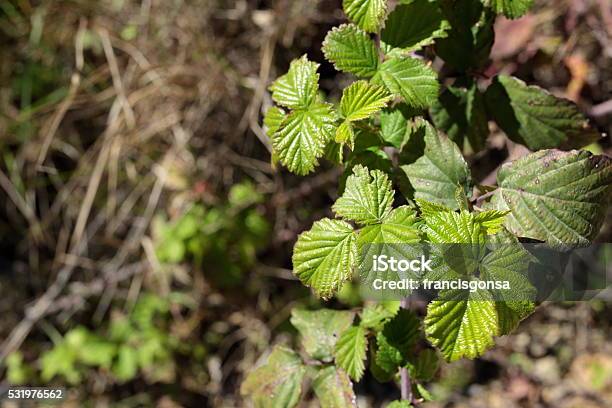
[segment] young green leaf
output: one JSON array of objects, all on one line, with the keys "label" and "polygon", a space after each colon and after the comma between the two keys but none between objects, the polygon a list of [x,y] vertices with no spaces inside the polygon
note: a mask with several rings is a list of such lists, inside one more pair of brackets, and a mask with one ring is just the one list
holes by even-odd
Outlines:
[{"label": "young green leaf", "polygon": [[417,356],[413,362],[409,362],[408,366],[411,377],[421,381],[429,381],[433,378],[439,367],[440,360],[434,349],[423,349]]},{"label": "young green leaf", "polygon": [[336,117],[330,105],[323,103],[316,103],[305,109],[294,110],[284,119],[280,127],[274,135],[272,140],[274,149],[280,161],[291,171],[299,175],[309,174],[318,164],[318,159],[323,155],[325,147],[329,141],[333,139],[336,129],[335,121]]},{"label": "young green leaf", "polygon": [[446,32],[450,27],[449,23],[445,19],[437,3],[429,0],[416,0],[406,4],[399,4],[389,15],[386,21],[385,26],[381,34],[381,41],[383,48],[387,54],[392,53],[394,49],[401,53],[405,53],[417,50],[425,46],[432,44],[436,38],[446,37]]},{"label": "young green leaf", "polygon": [[392,97],[388,93],[383,87],[370,84],[366,81],[356,81],[344,90],[340,103],[340,113],[350,122],[362,120],[371,116],[385,107]]},{"label": "young green leaf", "polygon": [[357,401],[353,390],[351,381],[346,372],[333,366],[321,369],[313,379],[313,388],[321,407],[338,408],[357,408]]},{"label": "young green leaf", "polygon": [[503,228],[503,224],[506,216],[511,211],[505,211],[491,210],[489,211],[485,211],[475,214],[474,220],[482,226],[488,235],[496,234],[498,232]]},{"label": "young green leaf", "polygon": [[273,136],[281,126],[282,122],[286,119],[286,113],[282,109],[278,107],[271,107],[266,113],[264,117],[264,124],[267,129],[267,134],[271,139]]},{"label": "young green leaf", "polygon": [[334,141],[341,145],[348,145],[349,149],[354,150],[355,140],[355,132],[349,120],[345,120],[337,128]]},{"label": "young green leaf", "polygon": [[406,164],[401,166],[415,190],[415,198],[442,204],[453,209],[457,209],[458,205],[455,199],[455,192],[458,186],[462,187],[467,195],[471,195],[471,177],[467,163],[456,145],[444,135],[438,133],[427,121],[421,120],[416,125],[425,128],[424,137],[425,147],[423,156],[411,164]]},{"label": "young green leaf", "polygon": [[477,152],[484,148],[486,139],[489,133],[488,126],[488,120],[484,102],[484,97],[474,83],[472,86],[467,89],[450,86],[441,94],[437,102],[431,107],[430,111],[432,119],[437,128],[443,131],[460,147],[468,148],[464,144],[468,144],[470,149]]},{"label": "young green leaf", "polygon": [[514,162],[506,164],[498,171],[497,179],[499,187],[495,192],[491,201],[491,207],[502,211],[513,210],[505,219],[505,227],[517,236],[541,240],[555,246],[586,245],[596,236],[603,221],[612,190],[612,159],[606,156],[595,156],[585,151],[575,151],[543,150],[528,155]]},{"label": "young green leaf", "polygon": [[353,168],[353,175],[348,177],[344,193],[333,205],[332,210],[340,217],[366,225],[381,222],[391,211],[394,195],[392,188],[391,182],[386,174],[378,170],[374,170],[370,171],[365,167],[358,165]]},{"label": "young green leaf", "polygon": [[517,242],[513,244],[503,243],[493,245],[495,249],[484,257],[480,266],[481,278],[487,281],[508,281],[511,290],[492,290],[497,310],[500,334],[508,334],[517,327],[519,322],[533,311],[535,304],[536,290],[530,282],[528,276],[529,265],[537,260],[521,245]]},{"label": "young green leaf", "polygon": [[408,360],[411,349],[418,337],[420,322],[414,313],[405,309],[401,309],[394,318],[386,324],[383,330],[377,334],[377,343],[378,349],[376,357],[377,364],[387,372],[395,372],[399,367],[404,365]]},{"label": "young green leaf", "polygon": [[327,309],[322,309],[315,311],[311,311],[295,309],[292,310],[291,323],[300,333],[304,349],[309,356],[315,359],[327,362],[332,360],[337,339],[341,333],[350,327],[354,318],[354,313],[347,311],[339,311]]},{"label": "young green leaf", "polygon": [[381,302],[375,302],[366,304],[361,313],[361,318],[360,325],[365,328],[368,329],[380,330],[385,323],[396,315],[400,306],[400,301],[383,301]]},{"label": "young green leaf", "polygon": [[351,225],[343,221],[337,220],[324,219],[314,223],[312,229],[303,233],[299,236],[294,248],[293,259],[294,272],[304,285],[312,288],[319,297],[330,298],[340,287],[345,281],[351,278],[356,258],[356,243],[355,234]]},{"label": "young green leaf", "polygon": [[[422,235],[416,222],[416,211],[406,205],[393,210],[381,223],[369,225],[362,228],[357,240],[359,259],[359,267],[360,281],[364,288],[371,288],[375,279],[394,280],[400,280],[407,277],[404,273],[390,270],[383,272],[373,270],[373,257],[382,255],[400,257],[404,259],[418,259],[423,253],[421,245],[417,245],[422,239]],[[408,296],[410,291],[399,290],[393,292],[400,296]],[[376,292],[371,294],[375,296]]]},{"label": "young green leaf", "polygon": [[374,43],[366,32],[352,24],[344,24],[329,31],[323,43],[322,49],[326,59],[332,63],[337,70],[354,74],[360,77],[369,78],[375,75],[378,68],[379,62],[378,52]]},{"label": "young green leaf", "polygon": [[490,347],[494,345],[493,336],[498,333],[498,322],[495,304],[490,293],[484,290],[468,291],[454,290],[440,292],[439,298],[428,305],[425,321],[425,330],[427,337],[432,344],[440,349],[445,359],[452,362],[464,357],[475,358],[481,355]]},{"label": "young green leaf", "polygon": [[336,345],[336,364],[347,372],[352,379],[356,381],[360,381],[365,369],[365,365],[364,361],[366,357],[367,348],[366,331],[362,326],[354,326],[343,332]]},{"label": "young green leaf", "polygon": [[343,0],[343,9],[350,20],[354,22],[365,31],[373,33],[378,32],[384,21],[387,10],[387,0]]},{"label": "young green leaf", "polygon": [[490,0],[490,4],[493,10],[498,14],[502,14],[506,17],[511,19],[515,19],[522,16],[527,13],[532,6],[533,6],[534,0]]},{"label": "young green leaf", "polygon": [[547,91],[537,86],[529,86],[519,79],[504,75],[499,75],[487,90],[485,95],[487,108],[490,114],[509,137],[513,140],[524,145],[533,150],[559,147],[563,149],[580,147],[585,146],[600,138],[600,134],[590,126],[588,121],[579,111],[576,105],[571,101],[554,96]]},{"label": "young green leaf", "polygon": [[404,58],[391,58],[382,63],[376,74],[372,79],[373,83],[384,85],[392,94],[402,97],[406,103],[410,106],[418,108],[425,108],[431,106],[435,101],[438,96],[439,86],[436,72],[419,59],[409,57]]},{"label": "young green leaf", "polygon": [[294,407],[298,404],[302,390],[302,383],[306,370],[299,355],[292,350],[282,346],[275,346],[268,359],[267,363],[251,372],[241,386],[241,395],[248,396],[253,400],[255,407],[278,407],[289,408]]},{"label": "young green leaf", "polygon": [[289,71],[274,82],[271,87],[273,100],[280,105],[294,109],[307,108],[316,101],[318,90],[318,85],[319,75],[317,72],[319,64],[309,61],[306,54],[299,59],[294,60],[290,65]]}]

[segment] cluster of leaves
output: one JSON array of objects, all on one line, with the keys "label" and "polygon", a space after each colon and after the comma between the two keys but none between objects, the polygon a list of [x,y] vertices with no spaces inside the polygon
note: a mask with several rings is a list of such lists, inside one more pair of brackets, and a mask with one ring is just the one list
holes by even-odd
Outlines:
[{"label": "cluster of leaves", "polygon": [[156,219],[154,225],[154,234],[156,238],[156,254],[161,263],[174,264],[189,261],[202,268],[205,264],[207,269],[223,271],[223,274],[211,274],[210,279],[217,284],[223,286],[230,286],[239,284],[244,273],[255,264],[257,252],[266,241],[270,227],[265,217],[261,215],[256,206],[263,201],[263,197],[250,182],[245,182],[233,186],[229,193],[227,203],[208,208],[201,204],[195,204],[178,219],[170,223],[161,218]]},{"label": "cluster of leaves", "polygon": [[[32,383],[38,379],[44,384],[56,378],[74,385],[89,377],[89,370],[99,370],[121,383],[134,379],[141,369],[147,379],[152,382],[172,379],[174,375],[174,364],[173,353],[179,349],[179,339],[170,334],[170,329],[161,323],[167,322],[171,301],[149,293],[141,295],[129,316],[115,312],[109,325],[101,330],[94,331],[82,326],[75,327],[67,332],[64,336],[52,335],[53,347],[41,355],[37,365],[38,370],[33,369],[24,363],[22,355],[18,352],[11,355],[8,359],[8,369],[7,376],[12,384]],[[170,295],[171,300],[178,301],[180,296]]]},{"label": "cluster of leaves", "polygon": [[[612,160],[583,150],[568,150],[587,146],[601,137],[572,103],[512,76],[498,75],[490,81],[477,80],[486,66],[494,38],[493,25],[498,14],[514,19],[528,12],[533,0],[402,0],[390,11],[386,0],[343,0],[343,8],[350,22],[329,31],[322,48],[326,59],[338,70],[359,78],[344,90],[338,104],[327,103],[319,88],[318,64],[304,56],[292,62],[288,72],[271,84],[272,98],[278,104],[267,112],[263,120],[273,144],[273,159],[300,176],[312,172],[323,158],[345,167],[345,182],[341,183],[341,195],[332,208],[337,218],[317,220],[310,230],[299,235],[293,254],[294,274],[320,298],[329,299],[355,277],[367,283],[373,276],[355,276],[358,266],[377,251],[391,251],[386,246],[394,244],[460,245],[462,263],[453,263],[454,254],[435,252],[435,279],[502,280],[512,282],[513,296],[488,290],[442,290],[428,306],[422,325],[410,311],[385,313],[385,304],[366,306],[359,314],[359,324],[353,324],[354,312],[294,312],[292,322],[302,335],[304,356],[284,347],[275,348],[266,364],[254,371],[243,384],[243,394],[252,395],[257,406],[295,406],[300,398],[303,378],[311,378],[315,393],[325,406],[355,406],[350,380],[360,381],[370,343],[369,369],[378,380],[394,378],[400,367],[411,369],[416,395],[427,396],[420,382],[432,378],[438,349],[445,361],[478,357],[494,344],[494,336],[507,334],[534,309],[535,290],[527,278],[530,266],[538,261],[518,243],[523,239],[538,240],[558,249],[589,244],[599,231],[612,191]],[[489,135],[489,121],[493,121],[514,141],[534,151],[497,171],[497,186],[475,185],[465,156],[484,149]],[[426,57],[435,53],[443,62],[450,77],[443,88]],[[417,352],[416,341],[421,326],[426,340],[436,348]],[[485,196],[475,202],[471,195],[478,189]],[[419,376],[417,366],[431,375]],[[396,406],[410,406],[411,401],[401,401]],[[394,182],[402,194],[396,197]]]},{"label": "cluster of leaves", "polygon": [[300,334],[302,354],[284,346],[275,346],[266,363],[251,373],[242,386],[242,394],[251,394],[256,406],[295,406],[304,392],[303,382],[307,377],[311,382],[312,388],[321,405],[325,407],[337,407],[354,406],[356,399],[350,380],[358,381],[364,375],[366,355],[370,349],[370,367],[373,374],[380,382],[391,381],[400,366],[407,368],[415,380],[414,392],[428,400],[430,395],[421,383],[430,380],[436,372],[439,362],[436,354],[430,347],[417,351],[409,349],[418,343],[420,335],[420,322],[414,313],[399,307],[399,302],[389,301],[368,304],[359,314],[356,322],[356,312],[325,309],[314,311],[298,309],[292,311],[291,322]]}]

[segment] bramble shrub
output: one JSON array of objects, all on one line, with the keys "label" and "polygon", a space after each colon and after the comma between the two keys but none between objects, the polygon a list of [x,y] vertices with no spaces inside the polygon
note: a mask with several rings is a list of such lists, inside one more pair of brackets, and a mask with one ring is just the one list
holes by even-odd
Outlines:
[{"label": "bramble shrub", "polygon": [[[242,384],[242,393],[260,407],[294,407],[307,393],[305,384],[309,384],[323,407],[344,407],[357,405],[352,382],[359,382],[367,368],[378,382],[398,380],[402,383],[402,399],[388,406],[409,407],[431,397],[424,385],[434,377],[441,358],[447,361],[478,357],[494,345],[494,337],[509,333],[535,308],[536,290],[527,277],[533,257],[520,243],[526,240],[545,243],[556,251],[589,244],[599,232],[610,199],[612,172],[611,159],[579,149],[602,137],[572,103],[506,74],[483,79],[494,37],[493,23],[499,14],[514,19],[528,12],[533,0],[399,0],[391,10],[386,0],[343,0],[343,8],[350,22],[330,30],[322,46],[325,57],[338,70],[358,78],[345,89],[338,104],[328,103],[319,90],[318,64],[304,56],[292,62],[288,71],[270,86],[276,106],[267,111],[264,120],[273,148],[273,160],[297,175],[311,174],[323,159],[345,167],[340,196],[332,208],[337,218],[320,220],[297,238],[293,255],[293,273],[318,296],[327,301],[355,278],[370,283],[371,276],[356,276],[357,266],[386,244],[462,244],[471,262],[460,268],[444,259],[433,268],[437,278],[474,280],[511,281],[516,298],[507,299],[492,290],[441,290],[428,305],[423,319],[397,301],[366,302],[363,307],[346,311],[323,309],[314,311],[294,310],[290,321],[301,335],[301,350],[276,345],[263,365],[253,371]],[[485,149],[491,119],[514,142],[526,146],[531,153],[498,169],[496,186],[476,185],[463,154],[471,155]],[[444,87],[430,61],[434,55],[444,61]],[[496,249],[490,242],[506,243]],[[479,192],[479,199],[472,198],[474,189]]]}]

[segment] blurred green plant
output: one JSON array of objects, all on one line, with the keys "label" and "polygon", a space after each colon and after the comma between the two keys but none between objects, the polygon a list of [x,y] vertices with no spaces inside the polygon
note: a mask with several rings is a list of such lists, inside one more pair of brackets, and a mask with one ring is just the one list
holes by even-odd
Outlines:
[{"label": "blurred green plant", "polygon": [[177,220],[170,222],[159,216],[154,221],[154,233],[156,244],[156,254],[160,262],[167,264],[176,264],[188,261],[201,268],[213,282],[223,287],[230,287],[240,284],[245,271],[255,265],[257,252],[266,244],[270,228],[269,223],[255,206],[263,202],[263,197],[250,182],[244,182],[233,186],[229,192],[227,202],[211,207],[196,203]]}]

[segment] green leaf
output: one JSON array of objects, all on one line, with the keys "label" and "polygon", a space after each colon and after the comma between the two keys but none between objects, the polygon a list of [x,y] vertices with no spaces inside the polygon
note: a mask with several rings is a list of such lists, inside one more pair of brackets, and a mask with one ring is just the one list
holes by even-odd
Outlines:
[{"label": "green leaf", "polygon": [[[373,267],[373,257],[385,255],[389,257],[394,256],[399,259],[418,259],[422,254],[422,248],[417,244],[421,241],[422,235],[416,222],[417,218],[415,210],[407,206],[403,206],[393,210],[381,223],[366,226],[361,230],[357,240],[359,258],[359,268],[360,280],[364,293],[376,298],[376,292],[370,293],[368,288],[371,288],[375,279],[392,280],[400,280],[406,278],[417,278],[406,274],[408,272],[400,272],[389,269],[385,272],[375,271]],[[406,290],[393,291],[399,296],[407,296],[411,292]],[[385,295],[390,295],[392,291],[385,291]]]},{"label": "green leaf", "polygon": [[354,74],[360,77],[370,78],[375,75],[378,68],[379,62],[378,52],[374,42],[370,39],[369,35],[358,27],[352,24],[344,24],[329,31],[323,43],[322,50],[326,59],[332,63],[337,70]]},{"label": "green leaf", "polygon": [[408,121],[401,110],[397,109],[386,109],[381,112],[380,116],[381,128],[380,135],[382,139],[398,149],[399,149],[406,140],[409,134]]},{"label": "green leaf", "polygon": [[368,32],[374,33],[378,32],[384,20],[387,10],[387,0],[343,0],[343,9],[350,20],[354,22],[363,29]]},{"label": "green leaf", "polygon": [[436,352],[432,349],[424,349],[419,353],[414,362],[410,362],[408,366],[411,377],[421,381],[430,381],[438,370],[440,361]]},{"label": "green leaf", "polygon": [[313,388],[321,407],[338,408],[357,407],[357,400],[353,390],[352,384],[346,372],[331,366],[320,370],[313,380]]},{"label": "green leaf", "polygon": [[500,334],[507,334],[516,328],[521,320],[531,314],[535,306],[536,290],[530,282],[528,277],[529,265],[537,260],[521,245],[517,242],[513,244],[507,243],[501,243],[494,245],[495,249],[484,257],[480,268],[481,279],[487,281],[508,281],[511,290],[492,290],[497,310]]},{"label": "green leaf", "polygon": [[473,69],[481,69],[488,62],[495,35],[493,26],[495,19],[495,14],[489,9],[484,7],[480,1],[470,0],[441,0],[440,4],[445,16],[452,26],[446,38],[440,38],[436,40],[436,53],[441,58],[451,67],[463,72]]},{"label": "green leaf", "polygon": [[336,364],[347,372],[350,377],[356,381],[360,381],[365,369],[365,361],[367,349],[366,332],[362,326],[354,326],[343,332],[336,345]]},{"label": "green leaf", "polygon": [[278,107],[271,107],[266,113],[264,117],[264,124],[267,129],[267,135],[272,139],[275,132],[276,133],[281,126],[282,122],[286,119],[286,113],[282,109]]},{"label": "green leaf", "polygon": [[134,378],[138,372],[138,355],[137,350],[130,346],[126,345],[119,346],[117,361],[113,367],[113,373],[118,380],[122,382],[128,381]]},{"label": "green leaf", "polygon": [[475,83],[468,89],[450,86],[441,94],[438,100],[431,108],[430,112],[434,123],[437,128],[445,132],[458,146],[466,148],[468,147],[475,152],[482,150],[485,146],[485,142],[489,132],[487,115],[484,102],[484,97],[477,88]]},{"label": "green leaf", "polygon": [[505,217],[511,211],[505,211],[491,210],[489,211],[484,211],[476,214],[474,218],[475,222],[479,223],[484,229],[488,235],[495,234],[502,230]]},{"label": "green leaf", "polygon": [[355,140],[355,133],[353,128],[351,124],[348,120],[344,120],[337,129],[335,137],[335,142],[342,145],[345,144],[352,150],[354,150]]},{"label": "green leaf", "polygon": [[377,334],[377,343],[378,349],[376,357],[377,364],[383,369],[388,372],[395,372],[399,367],[404,365],[407,361],[412,348],[418,337],[420,322],[414,313],[405,309],[401,309],[394,318],[386,324],[383,330]]},{"label": "green leaf", "polygon": [[437,132],[427,121],[421,120],[418,125],[425,128],[424,137],[425,146],[424,155],[413,163],[401,166],[415,190],[415,198],[441,204],[454,209],[459,208],[454,195],[458,186],[463,188],[467,196],[471,195],[471,178],[469,168],[457,146],[446,136]]},{"label": "green leaf", "polygon": [[295,309],[292,312],[291,323],[298,330],[301,335],[301,343],[309,357],[327,362],[332,360],[337,339],[341,333],[350,327],[354,318],[354,313],[349,311],[339,311],[327,309],[322,309],[315,311],[310,311]]},{"label": "green leaf", "polygon": [[274,135],[272,140],[274,149],[282,163],[291,171],[299,175],[309,174],[318,164],[318,159],[323,155],[325,147],[329,141],[333,139],[336,129],[335,122],[336,118],[330,105],[322,103],[315,103],[307,109],[293,110],[285,119],[278,130]]},{"label": "green leaf", "polygon": [[556,97],[540,87],[528,85],[519,79],[501,74],[494,81],[487,90],[485,96],[488,111],[502,129],[512,140],[525,145],[532,150],[559,147],[563,149],[575,148],[585,146],[600,138],[599,133],[589,125],[588,121],[579,111],[576,105],[571,101]]},{"label": "green leaf", "polygon": [[374,170],[370,171],[365,167],[358,165],[353,168],[353,175],[348,177],[344,193],[333,205],[332,210],[339,216],[365,225],[377,223],[383,220],[391,211],[394,195],[391,182],[386,174],[378,170]]},{"label": "green leaf", "polygon": [[385,323],[396,315],[399,309],[400,305],[399,301],[384,301],[380,302],[367,303],[361,314],[361,318],[360,325],[365,328],[369,329],[380,330]]},{"label": "green leaf", "polygon": [[340,287],[345,281],[351,278],[356,258],[356,241],[354,231],[350,224],[339,220],[324,219],[314,223],[312,229],[303,233],[299,236],[294,248],[293,259],[294,274],[307,286],[312,288],[319,297],[330,298]]},{"label": "green leaf", "polygon": [[348,87],[344,89],[340,104],[340,112],[347,120],[352,122],[365,119],[371,116],[385,107],[392,97],[388,93],[383,87],[370,84],[366,81],[356,81]]},{"label": "green leaf", "polygon": [[457,290],[448,290],[440,293],[439,298],[428,305],[425,321],[425,330],[427,337],[432,344],[440,349],[446,361],[455,361],[463,357],[475,358],[481,355],[490,347],[494,345],[493,336],[498,333],[498,322],[495,304],[490,293],[484,290],[477,290],[473,292]]},{"label": "green leaf", "polygon": [[316,101],[318,90],[318,85],[319,75],[317,72],[319,64],[309,61],[306,54],[299,59],[294,60],[290,65],[289,71],[274,82],[271,87],[273,100],[278,104],[293,109],[306,109]]},{"label": "green leaf", "polygon": [[435,101],[438,96],[439,86],[436,72],[419,59],[408,57],[406,58],[391,58],[382,63],[376,74],[372,79],[373,83],[384,85],[392,94],[402,97],[406,103],[410,106],[418,108],[425,108],[431,106]]},{"label": "green leaf", "polygon": [[516,161],[502,166],[497,176],[498,188],[491,199],[491,207],[502,211],[511,210],[505,219],[505,227],[516,236],[544,241],[553,246],[587,245],[598,233],[606,212],[612,190],[612,160],[606,156],[595,156],[585,151],[575,151],[543,150],[528,155]]},{"label": "green leaf", "polygon": [[527,13],[532,6],[533,6],[534,0],[489,0],[492,8],[496,13],[500,14],[504,14],[504,16],[511,19],[515,19],[522,16]]},{"label": "green leaf", "polygon": [[268,359],[267,363],[251,372],[241,386],[241,395],[251,397],[254,403],[255,407],[262,408],[272,407],[275,408],[288,408],[296,406],[299,401],[302,388],[302,383],[306,370],[299,355],[290,349],[282,346],[275,346]]},{"label": "green leaf", "polygon": [[428,0],[416,0],[406,4],[400,4],[391,12],[386,21],[385,26],[381,34],[381,40],[383,48],[386,53],[390,53],[394,49],[398,49],[404,53],[415,51],[433,43],[436,38],[446,37],[446,32],[450,27],[449,23],[445,20],[443,15],[436,2]]},{"label": "green leaf", "polygon": [[387,405],[386,406],[385,408],[413,408],[413,406],[409,401],[403,400],[395,400],[397,401],[393,401]]}]

